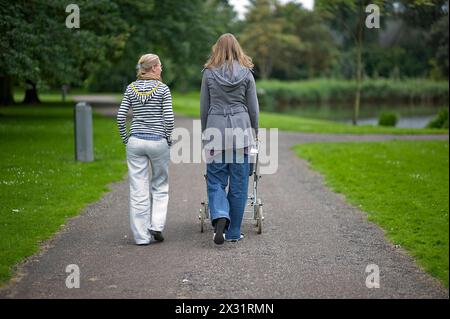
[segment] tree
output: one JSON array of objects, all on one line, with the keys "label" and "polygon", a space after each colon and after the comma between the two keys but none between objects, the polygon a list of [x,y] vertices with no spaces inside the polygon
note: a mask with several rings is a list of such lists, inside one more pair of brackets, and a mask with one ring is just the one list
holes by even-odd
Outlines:
[{"label": "tree", "polygon": [[359,114],[361,98],[361,91],[363,76],[363,62],[362,58],[364,41],[364,37],[368,29],[366,26],[366,22],[367,16],[366,9],[368,5],[377,5],[381,10],[387,1],[381,0],[316,0],[316,6],[321,13],[326,17],[333,20],[334,23],[341,26],[342,30],[345,30],[344,34],[350,39],[350,43],[353,43],[356,50],[356,72],[355,76],[356,80],[356,87],[353,118],[352,120],[354,125],[357,125]]},{"label": "tree", "polygon": [[0,80],[1,89],[0,104],[12,104],[12,85],[14,80],[20,83],[27,82],[25,101],[29,103],[39,103],[37,87],[47,85],[57,85],[73,83],[82,83],[92,71],[107,64],[110,59],[119,54],[126,38],[127,24],[119,18],[117,5],[113,2],[108,0],[99,0],[94,2],[85,0],[76,2],[80,9],[80,15],[81,25],[79,29],[70,29],[66,27],[66,2],[61,0],[44,0],[28,1],[20,0],[13,2],[1,1],[0,6],[2,20],[1,24],[0,41],[2,56],[0,63]]},{"label": "tree", "polygon": [[278,6],[276,15],[283,19],[283,33],[292,34],[298,37],[303,45],[300,54],[296,56],[296,60],[286,60],[286,74],[288,78],[310,78],[328,75],[336,61],[337,52],[337,48],[333,39],[330,31],[320,15],[316,12],[305,9],[301,4],[290,2],[286,4]]},{"label": "tree", "polygon": [[201,79],[200,72],[210,52],[211,47],[220,34],[232,31],[235,14],[227,0],[194,0],[190,1],[170,0],[149,3],[145,1],[117,0],[122,19],[129,23],[131,30],[123,54],[114,61],[114,68],[108,69],[101,69],[90,77],[88,84],[90,90],[97,91],[116,91],[121,90],[131,81],[135,80],[135,66],[140,55],[151,52],[159,55],[164,65],[163,79],[165,83],[180,90],[185,90],[191,87],[196,87]]},{"label": "tree", "polygon": [[432,67],[431,73],[438,78],[448,78],[448,50],[449,28],[448,24],[449,18],[449,5],[448,0],[419,0],[411,1],[401,0],[393,1],[396,5],[395,14],[411,29],[421,33],[422,39],[414,44],[423,46],[422,51],[426,51],[427,55],[421,57],[423,61]]},{"label": "tree", "polygon": [[286,69],[292,66],[292,61],[298,57],[303,48],[301,41],[296,35],[283,32],[284,26],[282,17],[276,17],[276,11],[279,4],[277,0],[251,0],[249,11],[246,17],[246,21],[244,29],[241,35],[241,40],[244,47],[253,58],[260,74],[261,78],[265,79],[269,78],[274,67],[282,69]]},{"label": "tree", "polygon": [[[156,40],[162,56],[166,58],[172,66],[170,71],[172,74],[172,81],[177,83],[180,88],[184,89],[189,86],[191,78],[199,78],[201,71],[212,46],[215,42],[220,34],[225,32],[230,22],[228,19],[232,13],[231,8],[226,1],[212,0],[207,1],[201,0],[182,1],[178,0],[168,0],[159,3],[155,8],[154,15],[160,30]],[[218,20],[213,19],[214,15]]]},{"label": "tree", "polygon": [[429,34],[429,44],[435,54],[433,59],[431,62],[434,66],[433,70],[436,74],[435,78],[446,78],[448,81],[449,75],[449,19],[448,15],[442,17],[433,25]]},{"label": "tree", "polygon": [[449,5],[447,0],[390,0],[389,3],[392,8],[391,11],[395,12],[395,14],[402,18],[403,21],[412,27],[430,30],[433,24],[440,20],[443,16],[448,16]]}]

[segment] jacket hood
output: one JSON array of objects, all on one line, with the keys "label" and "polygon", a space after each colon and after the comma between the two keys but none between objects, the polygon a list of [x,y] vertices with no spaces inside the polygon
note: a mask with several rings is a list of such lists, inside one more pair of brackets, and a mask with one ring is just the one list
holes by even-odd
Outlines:
[{"label": "jacket hood", "polygon": [[129,89],[128,90],[130,95],[133,97],[143,105],[147,103],[149,101],[155,96],[157,89],[161,84],[161,82],[154,80],[137,80],[129,85]]},{"label": "jacket hood", "polygon": [[250,71],[250,69],[241,65],[236,61],[234,61],[230,68],[225,62],[222,66],[218,68],[210,69],[216,81],[223,87],[225,91],[232,91],[237,87],[245,80],[247,76]]}]

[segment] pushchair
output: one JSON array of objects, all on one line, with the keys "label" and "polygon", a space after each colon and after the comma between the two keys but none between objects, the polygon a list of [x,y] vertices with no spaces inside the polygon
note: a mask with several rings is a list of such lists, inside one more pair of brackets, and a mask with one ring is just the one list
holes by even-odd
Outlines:
[{"label": "pushchair", "polygon": [[[247,220],[255,222],[255,225],[257,229],[257,234],[261,234],[263,229],[263,223],[264,219],[263,210],[263,204],[261,198],[258,197],[258,184],[261,177],[258,171],[259,149],[258,144],[250,149],[249,157],[250,165],[249,176],[252,177],[253,183],[249,180],[249,185],[251,185],[252,189],[249,193],[246,208],[244,212],[244,216],[243,220]],[[207,195],[205,200],[201,202],[201,207],[199,211],[200,231],[203,233],[206,227],[206,223],[210,218],[210,212],[208,202],[208,198]],[[206,185],[206,191],[208,178],[207,174],[204,174]]]}]

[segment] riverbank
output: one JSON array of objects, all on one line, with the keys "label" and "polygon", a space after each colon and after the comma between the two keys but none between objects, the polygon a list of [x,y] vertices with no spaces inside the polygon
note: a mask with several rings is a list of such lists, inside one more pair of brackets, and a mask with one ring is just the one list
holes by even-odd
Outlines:
[{"label": "riverbank", "polygon": [[[335,105],[340,103],[353,105],[356,89],[356,81],[337,79],[314,79],[303,81],[280,81],[274,80],[258,81],[257,85],[258,89],[258,94],[262,110],[282,112],[307,104],[326,105]],[[361,102],[375,106],[380,105],[448,105],[449,99],[449,81],[436,81],[425,79],[412,79],[402,80],[380,79],[369,79],[362,82],[361,91]]]},{"label": "riverbank", "polygon": [[[348,124],[330,121],[308,118],[287,114],[267,112],[262,111],[260,114],[260,127],[269,128],[277,128],[281,130],[287,131],[311,133],[368,134],[448,134],[448,130],[442,129],[426,129],[406,128],[384,127],[368,125],[356,126]],[[173,92],[173,108],[176,113],[197,118],[199,117],[199,108],[200,98],[198,92],[184,93]]]}]

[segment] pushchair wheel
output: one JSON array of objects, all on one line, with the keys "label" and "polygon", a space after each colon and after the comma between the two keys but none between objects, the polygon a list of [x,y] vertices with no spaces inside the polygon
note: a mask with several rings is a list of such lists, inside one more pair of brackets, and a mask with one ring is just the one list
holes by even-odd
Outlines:
[{"label": "pushchair wheel", "polygon": [[257,229],[257,234],[262,234],[263,220],[264,220],[263,213],[263,206],[260,198],[257,201],[257,210],[256,219],[257,225],[256,223]]},{"label": "pushchair wheel", "polygon": [[252,176],[254,172],[253,173],[254,167],[254,163],[250,163],[249,172],[249,176]]},{"label": "pushchair wheel", "polygon": [[203,202],[201,203],[202,207],[203,208],[200,208],[199,216],[200,224],[200,231],[203,233],[205,229],[205,224],[207,219],[209,219],[209,217],[208,204]]},{"label": "pushchair wheel", "polygon": [[204,217],[203,208],[201,208],[199,212],[200,228],[201,233],[205,232],[204,231],[205,221]]}]

